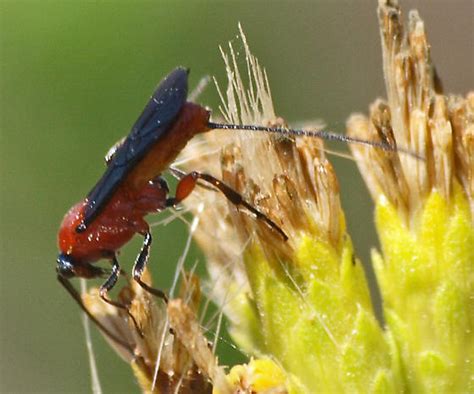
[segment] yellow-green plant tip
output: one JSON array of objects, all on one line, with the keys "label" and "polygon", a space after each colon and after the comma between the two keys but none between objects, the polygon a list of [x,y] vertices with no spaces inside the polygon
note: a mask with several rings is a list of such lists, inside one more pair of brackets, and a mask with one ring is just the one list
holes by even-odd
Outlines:
[{"label": "yellow-green plant tip", "polygon": [[396,389],[392,379],[390,377],[390,371],[384,370],[379,370],[373,382],[369,387],[367,392],[377,394],[387,394],[398,393],[401,391]]},{"label": "yellow-green plant tip", "polygon": [[385,267],[385,262],[382,255],[376,248],[372,249],[370,254],[373,267],[376,275],[380,290],[382,294],[382,299],[385,296],[384,291],[388,291],[390,287],[386,282],[386,278],[385,273],[387,272],[388,268]]},{"label": "yellow-green plant tip", "polygon": [[[448,208],[446,202],[440,194],[435,191],[433,191],[427,200],[422,213],[419,225],[415,224],[415,228],[419,229],[417,240],[419,250],[423,251],[420,261],[423,261],[423,267],[427,270],[431,271],[431,276],[436,270],[438,263],[442,261],[444,244],[444,239],[446,232],[448,214]],[[429,275],[430,271],[425,273]]]},{"label": "yellow-green plant tip", "polygon": [[474,380],[474,370],[472,366],[472,361],[474,357],[474,343],[472,331],[474,319],[474,304],[472,301],[472,293],[466,294],[463,288],[455,282],[448,281],[441,286],[436,293],[433,302],[433,319],[435,331],[435,336],[440,345],[439,346],[444,361],[450,367],[445,376],[449,376],[453,382],[466,382]]},{"label": "yellow-green plant tip", "polygon": [[[401,356],[400,351],[400,346],[396,342],[395,337],[390,329],[384,331],[385,340],[389,348],[389,354],[391,362],[391,367],[390,372],[393,377],[393,381],[398,389],[402,392],[406,391],[406,385],[405,372],[403,369],[403,365]],[[394,325],[392,322],[392,326]]]},{"label": "yellow-green plant tip", "polygon": [[394,310],[395,309],[385,308],[384,311],[384,317],[387,325],[390,329],[389,334],[392,334],[394,342],[399,346],[401,351],[404,351],[403,342],[409,335],[408,328],[406,324]]},{"label": "yellow-green plant tip", "polygon": [[367,282],[364,269],[360,260],[355,257],[351,241],[349,237],[346,237],[341,259],[340,269],[340,287],[347,301],[352,303],[361,305],[368,311],[372,311],[372,305],[369,288]]},{"label": "yellow-green plant tip", "polygon": [[254,302],[249,297],[247,294],[240,293],[235,299],[231,300],[229,307],[233,312],[232,314],[235,318],[232,324],[229,328],[229,333],[232,338],[239,346],[243,351],[257,355],[263,354],[265,347],[264,338],[260,329],[260,323],[257,310]]},{"label": "yellow-green plant tip", "polygon": [[[269,352],[277,357],[282,357],[290,352],[288,338],[289,330],[291,326],[297,322],[301,313],[300,306],[302,302],[298,295],[274,278],[270,277],[265,281],[264,289],[256,301],[260,315],[261,327],[265,337],[265,342]],[[280,313],[283,309],[286,313]]]},{"label": "yellow-green plant tip", "polygon": [[[455,183],[454,188],[451,212],[443,243],[443,260],[450,263],[446,268],[446,273],[462,287],[467,291],[473,291],[474,275],[474,224],[474,218],[471,218],[470,210],[468,202],[463,191],[459,185]],[[450,268],[454,265],[454,269]]]},{"label": "yellow-green plant tip", "polygon": [[[368,313],[364,309],[359,309],[353,328],[348,339],[343,345],[340,369],[340,380],[344,382],[344,388],[349,392],[363,392],[374,384],[373,381],[377,377],[380,370],[389,370],[390,366],[390,359],[388,350],[388,346],[378,324],[373,315]],[[393,377],[389,379],[393,382]]]},{"label": "yellow-green plant tip", "polygon": [[338,274],[338,257],[336,252],[327,241],[318,240],[313,238],[307,234],[302,235],[302,236],[295,254],[294,264],[299,267],[306,281],[309,281],[316,276],[322,280],[337,280]]},{"label": "yellow-green plant tip", "polygon": [[317,311],[317,315],[321,317],[320,325],[324,324],[332,327],[332,332],[339,331],[339,328],[344,325],[346,319],[354,320],[354,313],[356,305],[352,303],[348,305],[344,305],[344,301],[339,294],[339,286],[335,283],[328,283],[314,279],[309,285],[307,298],[308,312]]},{"label": "yellow-green plant tip", "polygon": [[274,270],[276,269],[279,271],[282,267],[278,267],[274,264],[272,268],[269,262],[261,248],[255,243],[250,244],[244,254],[244,260],[245,266],[249,280],[250,285],[254,291],[258,291],[263,286],[262,282],[267,277],[271,275],[275,275],[277,271]]},{"label": "yellow-green plant tip", "polygon": [[420,390],[424,389],[428,389],[430,393],[444,393],[452,391],[454,387],[454,381],[450,382],[443,378],[447,375],[448,369],[448,360],[441,354],[434,351],[428,351],[419,354],[417,362],[421,380],[424,385],[419,387]]},{"label": "yellow-green plant tip", "polygon": [[[330,243],[319,240],[311,241],[310,236],[303,236],[296,251],[294,261],[269,261],[257,244],[250,245],[245,255],[245,263],[258,314],[259,325],[266,351],[277,359],[288,373],[296,375],[309,392],[321,391],[328,392],[351,390],[355,387],[362,393],[367,380],[373,380],[380,369],[389,369],[390,361],[387,344],[373,314],[367,286],[362,268],[353,257],[352,245],[348,237],[338,253]],[[252,338],[252,334],[238,331],[246,327],[234,327],[234,338]],[[361,374],[353,372],[362,364],[366,366]],[[344,365],[345,357],[354,363],[346,362],[347,370]],[[303,275],[297,275],[301,269],[307,272]],[[290,264],[292,273],[291,278],[288,272]],[[320,275],[321,271],[328,273]]]},{"label": "yellow-green plant tip", "polygon": [[[311,239],[309,235],[303,235],[291,261],[274,261],[269,259],[257,243],[250,243],[245,253],[245,265],[253,298],[232,309],[236,311],[240,308],[239,318],[243,320],[250,318],[251,324],[235,324],[232,328],[232,335],[239,345],[247,349],[256,341],[260,352],[270,354],[278,360],[287,373],[297,376],[305,391],[311,393],[317,390],[324,392],[351,390],[355,387],[362,393],[367,380],[372,381],[381,369],[388,369],[390,365],[388,346],[384,341],[383,334],[374,317],[362,267],[353,256],[352,244],[348,236],[338,252],[329,242]],[[353,372],[362,364],[366,366],[361,373]],[[349,360],[354,360],[349,369]],[[255,310],[250,306],[255,302]]]},{"label": "yellow-green plant tip", "polygon": [[[416,288],[418,287],[418,277],[416,273],[419,259],[414,252],[416,249],[416,240],[411,234],[399,216],[397,210],[390,204],[386,198],[380,198],[376,205],[375,216],[375,221],[383,252],[385,262],[384,268],[394,276],[387,282],[388,288],[401,285]],[[400,260],[405,264],[398,270],[392,270]],[[396,301],[396,299],[390,301]]]},{"label": "yellow-green plant tip", "polygon": [[[440,286],[433,298],[433,326],[436,331],[436,335],[439,339],[441,343],[446,345],[444,350],[449,354],[456,355],[456,350],[460,349],[464,352],[469,349],[459,347],[464,343],[467,343],[470,327],[469,308],[465,308],[465,293],[459,288],[458,284],[449,281]],[[465,353],[467,356],[469,353]]]},{"label": "yellow-green plant tip", "polygon": [[427,198],[423,208],[413,220],[411,229],[404,225],[393,207],[384,199],[380,200],[376,210],[376,221],[385,258],[373,253],[374,264],[383,296],[386,322],[400,348],[404,370],[408,373],[409,387],[415,391],[432,392],[463,391],[474,378],[471,365],[474,353],[474,340],[472,331],[474,327],[474,251],[474,229],[466,197],[462,189],[454,184],[452,197],[449,201],[434,190]]}]

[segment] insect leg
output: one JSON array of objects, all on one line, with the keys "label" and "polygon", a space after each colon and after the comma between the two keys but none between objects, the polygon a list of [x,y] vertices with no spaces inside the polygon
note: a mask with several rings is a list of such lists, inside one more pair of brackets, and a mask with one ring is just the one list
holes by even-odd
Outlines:
[{"label": "insect leg", "polygon": [[176,189],[176,198],[170,198],[166,201],[168,206],[174,206],[186,198],[194,189],[198,181],[199,180],[208,183],[217,189],[233,204],[237,206],[242,206],[255,215],[258,219],[263,221],[272,229],[278,233],[286,241],[288,237],[279,226],[264,214],[258,210],[244,199],[239,193],[218,179],[209,174],[193,171],[186,175],[182,176],[179,173],[180,179]]},{"label": "insect leg", "polygon": [[106,280],[101,286],[99,290],[99,294],[103,301],[118,308],[125,310],[129,316],[138,332],[141,337],[143,337],[143,334],[135,318],[131,313],[128,307],[124,304],[120,302],[112,300],[107,297],[107,293],[114,287],[119,277],[121,270],[120,266],[116,257],[114,256],[111,261],[112,263],[112,270],[109,277]]},{"label": "insect leg", "polygon": [[144,235],[144,240],[142,248],[135,262],[133,269],[133,277],[138,284],[147,291],[152,294],[163,299],[167,304],[168,299],[164,292],[158,289],[154,288],[143,282],[141,278],[144,270],[147,264],[148,260],[149,253],[152,240],[151,234],[148,230]]},{"label": "insect leg", "polygon": [[83,301],[78,291],[74,287],[68,279],[58,274],[57,279],[76,302],[93,323],[109,338],[116,343],[121,346],[133,356],[133,345],[126,342],[121,339],[109,331],[103,324],[99,322],[93,314],[88,310]]}]

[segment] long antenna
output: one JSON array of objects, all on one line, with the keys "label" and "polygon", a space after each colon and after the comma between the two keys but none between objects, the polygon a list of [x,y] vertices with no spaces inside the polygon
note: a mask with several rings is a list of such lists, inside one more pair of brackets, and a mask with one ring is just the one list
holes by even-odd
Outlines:
[{"label": "long antenna", "polygon": [[347,136],[324,130],[318,131],[311,131],[300,129],[293,129],[278,127],[269,127],[254,125],[222,124],[212,122],[208,122],[208,128],[213,129],[240,130],[273,133],[289,136],[302,136],[318,138],[322,139],[369,146],[375,147],[388,152],[400,152],[420,160],[424,160],[425,158],[407,149],[393,146],[386,143],[374,141],[369,141],[357,138]]}]

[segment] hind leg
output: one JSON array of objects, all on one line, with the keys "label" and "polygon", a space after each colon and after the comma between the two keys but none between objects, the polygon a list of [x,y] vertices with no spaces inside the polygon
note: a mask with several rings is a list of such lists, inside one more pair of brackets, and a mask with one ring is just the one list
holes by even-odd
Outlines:
[{"label": "hind leg", "polygon": [[261,220],[267,224],[271,229],[275,231],[286,241],[288,237],[279,226],[264,214],[258,210],[244,199],[239,193],[226,184],[211,175],[194,171],[185,175],[181,174],[177,171],[173,172],[181,178],[176,189],[176,196],[173,198],[168,198],[166,202],[168,206],[174,206],[189,196],[196,186],[198,181],[199,180],[211,185],[218,190],[234,205],[243,207],[255,215],[258,220]]}]

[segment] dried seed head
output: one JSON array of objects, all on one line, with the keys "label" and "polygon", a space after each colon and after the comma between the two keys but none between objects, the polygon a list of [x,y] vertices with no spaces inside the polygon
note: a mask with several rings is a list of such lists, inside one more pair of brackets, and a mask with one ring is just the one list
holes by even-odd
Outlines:
[{"label": "dried seed head", "polygon": [[365,139],[385,141],[409,150],[425,159],[421,160],[400,152],[392,154],[375,149],[370,149],[357,145],[350,146],[372,195],[376,201],[382,194],[396,207],[406,223],[420,210],[429,194],[435,189],[449,201],[453,191],[453,182],[460,181],[470,201],[472,211],[474,214],[473,187],[473,174],[474,170],[472,134],[474,127],[474,119],[472,115],[472,94],[464,100],[460,98],[447,98],[441,94],[441,85],[430,57],[430,48],[426,36],[423,22],[416,11],[410,12],[407,33],[403,28],[400,9],[395,2],[380,0],[378,12],[381,31],[384,74],[388,99],[387,102],[379,100],[371,106],[369,120],[361,115],[353,115],[348,121],[347,126],[349,135]]},{"label": "dried seed head", "polygon": [[350,146],[376,204],[375,219],[382,252],[373,251],[372,258],[382,296],[387,326],[386,331],[396,344],[391,350],[404,371],[409,371],[404,378],[404,388],[395,391],[432,392],[442,387],[443,392],[473,391],[472,357],[474,350],[472,336],[474,324],[474,305],[471,298],[474,293],[474,255],[472,246],[474,242],[474,201],[473,197],[474,151],[473,139],[474,125],[474,94],[469,94],[466,99],[441,95],[441,86],[430,57],[430,50],[422,22],[417,12],[410,12],[407,33],[403,29],[400,10],[395,1],[380,0],[378,10],[382,41],[384,73],[388,100],[379,100],[371,106],[369,118],[355,114],[347,121],[348,133],[362,138],[379,139],[409,150],[425,158],[421,161],[401,152],[391,153],[355,146]]},{"label": "dried seed head", "polygon": [[213,386],[219,388],[221,393],[230,393],[231,389],[226,379],[223,368],[217,365],[217,360],[212,352],[208,340],[204,336],[201,328],[192,309],[180,299],[170,301],[168,308],[168,313],[171,327],[180,341],[187,350],[188,354],[192,355],[193,361],[199,369],[206,376],[213,382]]},{"label": "dried seed head", "polygon": [[[291,261],[303,235],[327,241],[336,249],[341,247],[345,226],[339,199],[339,187],[333,168],[325,157],[322,140],[304,137],[293,139],[281,136],[243,131],[226,132],[219,130],[207,134],[191,142],[183,152],[179,163],[186,170],[200,170],[216,176],[241,194],[244,199],[278,225],[289,238],[286,242],[262,220],[258,220],[244,208],[229,204],[222,195],[208,190],[200,189],[183,203],[195,214],[199,216],[200,224],[194,235],[198,243],[206,255],[212,282],[217,284],[211,289],[211,297],[224,305],[224,311],[229,312],[225,300],[236,300],[250,288],[244,266],[244,252],[249,243],[257,243],[268,259],[274,261]],[[224,95],[218,88],[222,101],[221,109],[226,122],[237,124],[249,124],[271,126],[285,126],[284,120],[275,116],[267,75],[260,67],[256,58],[251,54],[244,33],[240,30],[245,52],[248,87],[239,71],[237,57],[230,43],[228,55],[222,50],[228,78],[227,90]],[[200,204],[204,204],[204,209],[199,213]]]},{"label": "dried seed head", "polygon": [[[201,188],[183,202],[200,220],[194,235],[205,255],[212,285],[209,294],[229,320],[229,332],[239,348],[260,359],[270,357],[281,370],[283,378],[274,380],[273,368],[262,368],[260,377],[254,376],[249,366],[235,367],[228,376],[231,385],[237,392],[340,392],[343,386],[358,387],[351,377],[353,354],[347,355],[347,349],[364,349],[362,359],[371,359],[384,345],[380,330],[371,311],[371,302],[362,267],[354,256],[350,238],[346,235],[344,217],[339,202],[339,186],[332,167],[325,156],[322,141],[314,138],[296,138],[243,131],[225,132],[221,130],[204,135],[201,140],[192,141],[184,151],[181,164],[188,171],[197,170],[210,173],[238,191],[246,201],[274,222],[288,236],[287,241],[263,220],[256,219],[246,208],[230,204],[221,194]],[[240,74],[235,54],[231,46],[228,55],[223,54],[228,76],[226,95],[221,94],[224,119],[228,122],[269,126],[286,124],[275,116],[267,77],[250,52],[242,32],[247,69],[246,78]],[[380,357],[363,371],[371,379],[387,366],[388,357]]]},{"label": "dried seed head", "polygon": [[[105,303],[99,298],[97,289],[92,289],[83,296],[84,303],[94,316],[113,334],[124,342],[130,344],[128,348],[121,346],[106,336],[104,336],[112,347],[126,362],[130,363],[140,386],[143,392],[152,393],[197,393],[210,391],[209,372],[213,371],[213,376],[217,376],[217,361],[210,350],[196,352],[189,348],[190,338],[194,338],[194,342],[204,341],[204,336],[195,330],[188,332],[189,327],[199,326],[193,312],[199,303],[199,285],[196,277],[189,277],[183,280],[182,298],[190,303],[186,307],[186,321],[178,321],[174,320],[170,330],[168,322],[166,305],[143,289],[133,280],[120,292],[119,299],[122,303],[129,306],[130,313],[135,319],[140,332],[130,318],[127,312]],[[207,357],[207,366],[216,365],[213,369],[209,367],[203,371],[200,367],[206,363],[203,362]],[[151,282],[150,277],[146,271],[143,278],[147,283]],[[169,306],[175,311],[177,300]],[[181,310],[185,310],[184,302],[180,301]]]},{"label": "dried seed head", "polygon": [[466,98],[458,97],[450,97],[448,101],[449,117],[450,122],[453,132],[453,141],[454,161],[455,173],[457,177],[461,182],[470,202],[471,210],[471,215],[474,221],[474,91],[467,94]]}]

